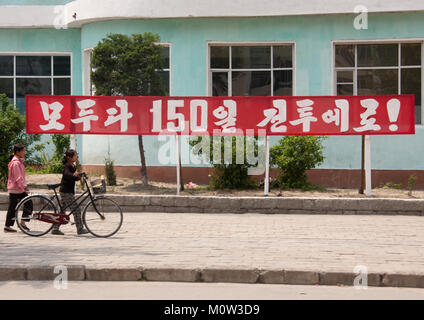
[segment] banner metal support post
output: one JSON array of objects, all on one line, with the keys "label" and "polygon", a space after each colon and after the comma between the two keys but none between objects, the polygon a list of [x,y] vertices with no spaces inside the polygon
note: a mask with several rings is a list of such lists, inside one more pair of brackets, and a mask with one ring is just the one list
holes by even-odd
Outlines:
[{"label": "banner metal support post", "polygon": [[269,136],[266,136],[266,145],[265,149],[266,154],[265,165],[265,170],[264,189],[264,196],[268,196],[269,194],[269,155],[270,157],[269,150]]},{"label": "banner metal support post", "polygon": [[365,144],[365,135],[361,135],[361,162],[360,177],[360,181],[359,194],[364,194],[365,186],[365,171],[364,164],[365,160],[364,156]]},{"label": "banner metal support post", "polygon": [[177,171],[177,195],[180,195],[181,184],[180,169],[181,164],[180,161],[180,153],[179,142],[179,138],[178,134],[175,135],[176,143],[176,159],[177,167],[176,165]]},{"label": "banner metal support post", "polygon": [[75,134],[71,134],[70,137],[70,148],[76,150],[76,136]]},{"label": "banner metal support post", "polygon": [[371,196],[372,183],[371,185],[371,154],[370,141],[370,137],[369,135],[365,135],[365,151],[364,149],[365,155],[365,193],[367,197]]}]

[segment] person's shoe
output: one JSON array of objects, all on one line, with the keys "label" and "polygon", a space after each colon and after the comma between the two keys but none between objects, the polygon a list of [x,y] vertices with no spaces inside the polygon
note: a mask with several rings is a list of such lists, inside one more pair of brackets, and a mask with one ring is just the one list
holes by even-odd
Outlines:
[{"label": "person's shoe", "polygon": [[25,225],[22,225],[21,223],[21,226],[24,230],[29,231],[31,230]]},{"label": "person's shoe", "polygon": [[53,229],[51,233],[55,235],[63,235],[65,234],[61,231],[57,229]]},{"label": "person's shoe", "polygon": [[87,234],[90,232],[88,231],[84,228],[83,228],[79,230],[77,230],[77,234],[79,235],[83,234]]},{"label": "person's shoe", "polygon": [[4,231],[6,233],[15,233],[18,231],[11,228],[6,228],[5,226]]}]

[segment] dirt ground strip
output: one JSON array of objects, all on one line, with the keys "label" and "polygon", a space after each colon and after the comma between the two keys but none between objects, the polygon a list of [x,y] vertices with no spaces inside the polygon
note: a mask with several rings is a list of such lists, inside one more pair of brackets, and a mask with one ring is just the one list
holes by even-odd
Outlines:
[{"label": "dirt ground strip", "polygon": [[[140,179],[117,178],[117,186],[107,186],[107,193],[112,194],[129,194],[152,195],[172,195],[176,194],[176,184],[150,181],[148,186],[143,186]],[[275,189],[270,189],[269,196],[295,197],[332,198],[342,197],[357,198],[365,198],[366,196],[358,193],[358,189],[343,189],[329,188],[320,191],[283,190]],[[236,197],[245,196],[263,196],[265,191],[261,188],[253,190],[208,190],[206,185],[199,185],[194,188],[188,188],[186,183],[184,190],[179,194],[184,195],[207,196],[232,196]],[[424,199],[424,190],[416,190],[412,191],[412,195],[407,194],[409,190],[384,187],[372,189],[372,197],[379,198]],[[61,178],[61,174],[27,174],[26,179],[31,191],[42,190],[47,189],[47,184],[60,183]],[[92,174],[91,179],[94,180],[101,178]],[[81,185],[77,182],[77,189]]]}]

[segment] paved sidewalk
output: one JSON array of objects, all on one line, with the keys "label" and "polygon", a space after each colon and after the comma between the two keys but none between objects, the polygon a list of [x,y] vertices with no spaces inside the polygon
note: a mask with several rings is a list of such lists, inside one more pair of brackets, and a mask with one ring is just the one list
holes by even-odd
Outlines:
[{"label": "paved sidewalk", "polygon": [[[125,213],[123,226],[115,236],[105,239],[88,235],[76,236],[75,226],[68,225],[62,226],[65,236],[46,235],[42,237],[30,237],[20,232],[16,234],[0,233],[0,267],[11,266],[37,266],[82,265],[86,268],[158,268],[185,269],[270,270],[353,273],[355,266],[361,265],[366,266],[370,274],[393,274],[418,275],[419,284],[406,286],[420,287],[424,285],[424,217],[402,216],[371,216],[297,215],[161,213]],[[0,211],[0,222],[4,223],[5,211]]]}]

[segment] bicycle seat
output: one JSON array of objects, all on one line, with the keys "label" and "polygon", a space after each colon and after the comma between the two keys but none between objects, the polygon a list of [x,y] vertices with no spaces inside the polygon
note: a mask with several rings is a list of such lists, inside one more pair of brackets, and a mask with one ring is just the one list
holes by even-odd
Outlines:
[{"label": "bicycle seat", "polygon": [[49,190],[55,189],[61,185],[60,183],[58,184],[49,184],[47,185]]}]

